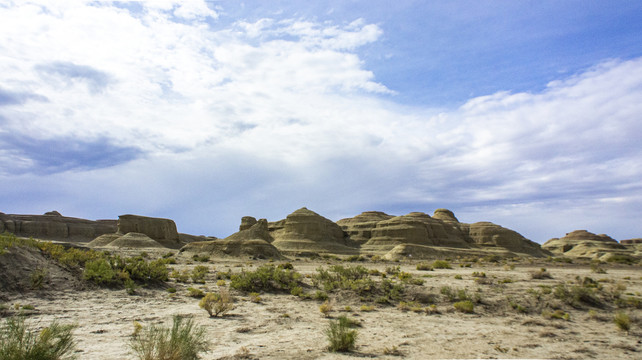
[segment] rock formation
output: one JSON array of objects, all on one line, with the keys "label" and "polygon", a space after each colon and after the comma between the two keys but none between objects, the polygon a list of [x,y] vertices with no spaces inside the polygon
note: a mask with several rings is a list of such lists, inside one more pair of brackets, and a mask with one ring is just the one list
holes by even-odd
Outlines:
[{"label": "rock formation", "polygon": [[166,247],[173,248],[179,248],[184,244],[181,244],[177,230],[176,225],[173,220],[161,218],[156,218],[129,214],[127,215],[120,215],[118,221],[118,229],[117,233],[122,234],[126,234],[131,232],[144,234]]},{"label": "rock formation", "polygon": [[520,234],[514,231],[489,222],[477,222],[468,226],[468,234],[475,244],[485,247],[494,247],[503,248],[516,253],[531,254],[531,255],[540,256],[551,255],[542,250],[540,245],[525,238]]},{"label": "rock formation", "polygon": [[[279,250],[270,243],[273,240],[268,229],[268,225],[267,220],[263,219],[257,220],[251,217],[244,217],[240,227],[240,231],[224,239],[219,239],[211,241],[193,242],[181,248],[181,252],[194,253],[204,253],[218,257],[224,257],[228,256],[237,257],[247,257],[257,259],[282,259],[283,257]],[[245,226],[250,223],[254,224],[249,227]]]},{"label": "rock formation", "polygon": [[634,256],[634,252],[607,235],[603,234],[598,235],[584,230],[576,230],[566,234],[563,238],[552,238],[542,245],[543,248],[557,255],[594,259],[607,260],[614,255],[626,257]]},{"label": "rock formation", "polygon": [[270,233],[274,240],[272,244],[281,251],[289,253],[306,252],[331,253],[338,254],[357,254],[357,248],[349,246],[346,235],[339,225],[324,217],[304,207],[287,216],[286,219],[276,222],[270,223],[269,228]]},{"label": "rock formation", "polygon": [[52,211],[42,215],[21,215],[0,213],[0,233],[6,231],[22,237],[31,237],[44,240],[51,240],[75,242],[87,242],[103,234],[116,232],[117,226],[115,220],[99,220],[95,221],[63,216],[58,211]]},{"label": "rock formation", "polygon": [[372,231],[378,222],[390,219],[394,217],[383,212],[375,211],[368,211],[351,218],[342,219],[336,222],[350,238],[351,240],[359,245],[366,243],[372,236]]}]

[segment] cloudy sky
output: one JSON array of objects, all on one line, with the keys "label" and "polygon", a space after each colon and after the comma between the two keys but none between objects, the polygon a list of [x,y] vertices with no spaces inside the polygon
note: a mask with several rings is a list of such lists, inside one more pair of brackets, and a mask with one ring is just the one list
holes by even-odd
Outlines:
[{"label": "cloudy sky", "polygon": [[512,1],[380,1],[376,0],[296,1],[22,1],[1,0],[0,5],[0,212],[37,214],[56,209],[64,215],[94,219],[114,218],[125,213],[172,218],[181,232],[225,237],[236,230],[244,214],[275,221],[304,206],[335,221],[374,209],[399,216],[415,210],[432,214],[436,208],[451,208],[462,222],[491,221],[513,229],[538,243],[580,228],[620,239],[642,236],[642,1]]}]

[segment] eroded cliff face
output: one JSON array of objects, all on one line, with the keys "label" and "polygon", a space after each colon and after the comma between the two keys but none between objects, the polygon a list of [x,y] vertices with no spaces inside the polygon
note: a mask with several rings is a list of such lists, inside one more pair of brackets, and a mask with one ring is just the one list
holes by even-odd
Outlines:
[{"label": "eroded cliff face", "polygon": [[606,260],[614,256],[629,257],[640,256],[636,253],[637,249],[633,246],[628,247],[619,243],[608,235],[591,233],[586,230],[576,230],[566,234],[563,238],[552,238],[542,245],[542,248],[547,250],[557,255],[561,255],[573,257]]},{"label": "eroded cliff face", "polygon": [[39,239],[75,242],[88,242],[101,235],[116,232],[117,228],[116,220],[89,220],[63,216],[55,210],[42,215],[26,215],[8,214],[0,213],[0,232],[6,231],[22,237],[31,237]]}]

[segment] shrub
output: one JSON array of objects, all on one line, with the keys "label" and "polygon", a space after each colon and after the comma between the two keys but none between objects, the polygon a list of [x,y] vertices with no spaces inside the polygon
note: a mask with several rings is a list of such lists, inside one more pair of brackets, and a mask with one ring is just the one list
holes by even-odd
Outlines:
[{"label": "shrub", "polygon": [[196,288],[190,287],[186,290],[188,291],[188,296],[196,298],[201,298],[205,296],[204,292],[201,290]]},{"label": "shrub", "polygon": [[170,276],[178,282],[181,283],[185,283],[189,280],[190,276],[189,272],[188,270],[184,270],[181,272],[177,270],[173,270]]},{"label": "shrub", "polygon": [[222,287],[226,285],[226,281],[222,279],[218,280],[217,280],[216,284],[218,287]]},{"label": "shrub", "polygon": [[366,304],[362,305],[361,304],[360,310],[364,312],[370,312],[374,310],[374,306],[370,305],[364,305]]},{"label": "shrub", "polygon": [[207,266],[199,265],[195,267],[194,267],[191,273],[191,277],[193,282],[196,283],[205,283],[205,277],[209,271],[209,269]]},{"label": "shrub", "polygon": [[186,320],[178,316],[173,316],[173,324],[171,328],[152,326],[141,331],[133,335],[130,341],[129,346],[134,353],[142,360],[192,360],[199,359],[199,353],[208,350],[208,342],[205,335],[205,329],[202,327],[196,327],[191,319]]},{"label": "shrub", "polygon": [[250,300],[252,302],[256,303],[260,303],[262,300],[259,293],[253,292],[249,294]]},{"label": "shrub", "polygon": [[330,312],[332,311],[332,305],[326,300],[319,308],[320,311],[324,316],[328,317]]},{"label": "shrub", "polygon": [[325,332],[328,340],[330,344],[329,345],[328,350],[332,352],[347,352],[354,349],[358,333],[357,330],[350,329],[352,323],[346,316],[341,316],[335,321],[330,321],[329,325]]},{"label": "shrub", "polygon": [[71,359],[75,358],[70,354],[75,346],[72,333],[75,326],[71,325],[60,325],[55,321],[49,326],[40,331],[34,329],[30,329],[26,326],[24,317],[13,317],[6,319],[4,325],[0,326],[0,360],[27,359],[44,360]]},{"label": "shrub", "polygon": [[41,289],[46,281],[48,276],[48,272],[46,268],[38,268],[31,272],[30,277],[31,288],[34,289]]},{"label": "shrub", "polygon": [[105,259],[99,259],[95,260],[86,262],[85,266],[84,275],[83,275],[85,280],[91,281],[99,285],[113,286],[121,282],[116,272],[112,267],[109,261]]},{"label": "shrub", "polygon": [[630,318],[626,313],[622,312],[617,312],[614,317],[614,322],[619,329],[628,332],[630,329],[631,322]]},{"label": "shrub", "polygon": [[465,313],[473,313],[474,311],[474,304],[470,301],[468,300],[464,300],[466,301],[460,301],[453,304],[454,308],[458,311]]},{"label": "shrub", "polygon": [[432,265],[433,268],[436,269],[451,269],[451,266],[449,262],[445,260],[435,260]]},{"label": "shrub", "polygon": [[454,279],[460,280],[463,279],[462,275],[458,275],[460,274],[456,275],[455,274]]},{"label": "shrub", "polygon": [[552,275],[544,268],[539,269],[541,270],[535,272],[531,272],[531,279],[552,279]]},{"label": "shrub", "polygon": [[554,319],[558,319],[568,321],[570,321],[570,314],[558,309],[553,312],[545,311],[542,312],[542,316],[547,318]]},{"label": "shrub", "polygon": [[204,255],[194,254],[192,258],[194,261],[203,262],[207,262],[211,259],[210,258],[208,255]]},{"label": "shrub", "polygon": [[265,265],[258,268],[254,271],[245,271],[231,276],[230,287],[241,291],[256,292],[264,291],[268,292],[283,291],[289,291],[296,286],[299,286],[299,280],[301,276],[299,273],[293,270],[279,268],[272,265]]},{"label": "shrub", "polygon": [[417,263],[416,269],[422,271],[432,271],[434,270],[432,266],[430,264],[424,263],[419,263],[418,265]]},{"label": "shrub", "polygon": [[199,307],[200,307],[207,311],[210,317],[215,317],[221,315],[223,316],[234,308],[233,301],[232,297],[227,290],[223,290],[218,293],[208,293],[203,297],[199,303]]}]

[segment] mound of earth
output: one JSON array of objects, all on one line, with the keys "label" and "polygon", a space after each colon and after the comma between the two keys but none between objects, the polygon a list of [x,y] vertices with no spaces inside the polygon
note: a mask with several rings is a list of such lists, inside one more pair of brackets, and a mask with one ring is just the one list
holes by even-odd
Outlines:
[{"label": "mound of earth", "polygon": [[532,256],[541,257],[552,255],[547,251],[542,249],[540,245],[523,237],[522,235],[514,231],[489,222],[479,222],[468,225],[468,234],[475,244],[480,245],[485,248],[494,247],[502,248],[516,253],[527,254]]},{"label": "mound of earth", "polygon": [[108,244],[106,247],[119,248],[166,248],[162,244],[146,235],[142,233],[129,232],[129,233],[119,237]]},{"label": "mound of earth", "polygon": [[52,240],[74,242],[87,242],[103,234],[116,232],[117,226],[115,220],[95,220],[97,221],[62,216],[58,211],[51,211],[41,215],[26,215],[8,214],[0,213],[0,233],[5,232],[9,232],[21,237],[31,237],[46,240]]},{"label": "mound of earth", "polygon": [[115,234],[104,234],[96,238],[87,244],[87,246],[92,248],[97,247],[104,247],[108,245],[115,240],[123,236],[123,235],[113,233]]},{"label": "mound of earth", "polygon": [[382,257],[387,260],[416,259],[435,259],[444,258],[467,257],[471,256],[482,257],[496,255],[505,258],[519,256],[517,254],[501,248],[492,250],[488,249],[462,248],[455,248],[430,246],[411,244],[401,244],[396,246]]},{"label": "mound of earth", "polygon": [[542,245],[542,247],[554,254],[582,258],[607,260],[615,255],[627,258],[631,258],[635,257],[634,251],[619,243],[608,235],[602,234],[598,235],[584,230],[576,230],[561,238],[552,238]]},{"label": "mound of earth", "polygon": [[[82,289],[86,286],[75,273],[59,264],[54,260],[45,256],[38,248],[27,246],[16,246],[8,248],[4,254],[0,254],[0,299],[2,299],[4,294],[11,292],[22,292],[36,290],[59,290],[72,289],[77,290]],[[37,282],[38,277],[42,279],[41,283]]]},{"label": "mound of earth", "polygon": [[274,240],[272,244],[282,252],[291,253],[309,252],[343,254],[358,254],[358,248],[349,245],[348,237],[340,226],[328,219],[304,207],[296,211],[289,215],[283,220],[269,224],[270,234]]},{"label": "mound of earth", "polygon": [[342,219],[336,222],[350,238],[354,242],[361,245],[367,242],[372,236],[372,231],[379,222],[393,218],[393,216],[379,211],[368,211],[351,218]]},{"label": "mound of earth", "polygon": [[[270,243],[272,238],[268,229],[268,225],[267,220],[263,219],[257,220],[250,217],[244,217],[240,227],[240,231],[224,239],[218,239],[210,241],[193,242],[184,246],[180,251],[190,253],[204,253],[216,257],[247,257],[255,259],[282,259],[284,258],[280,251]],[[250,227],[246,227],[248,223],[254,223]]]}]

